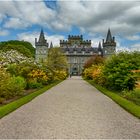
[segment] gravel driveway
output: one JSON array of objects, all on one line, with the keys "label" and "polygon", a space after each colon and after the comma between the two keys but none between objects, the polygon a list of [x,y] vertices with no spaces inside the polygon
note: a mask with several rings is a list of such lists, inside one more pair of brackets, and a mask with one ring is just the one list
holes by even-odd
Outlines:
[{"label": "gravel driveway", "polygon": [[103,138],[106,139],[119,139],[123,138],[132,139],[140,138],[140,120],[136,118],[127,112],[115,103],[109,98],[104,95],[97,90],[79,77],[73,77],[66,80],[39,96],[29,103],[21,107],[12,113],[6,116],[0,120],[0,138],[3,139],[3,138],[7,139],[9,138],[16,139],[20,138],[25,139],[40,139],[47,138],[45,139],[55,138],[59,138],[64,139],[68,138],[75,139],[82,139],[80,138],[86,139],[90,138],[99,139]]}]

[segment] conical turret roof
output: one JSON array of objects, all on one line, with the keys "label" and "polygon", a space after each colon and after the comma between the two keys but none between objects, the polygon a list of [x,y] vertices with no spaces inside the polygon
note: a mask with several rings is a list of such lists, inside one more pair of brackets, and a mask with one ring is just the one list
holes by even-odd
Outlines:
[{"label": "conical turret roof", "polygon": [[51,41],[50,46],[50,48],[53,48],[53,45]]},{"label": "conical turret roof", "polygon": [[110,29],[108,29],[107,37],[106,38],[106,42],[108,42],[112,41],[112,37]]},{"label": "conical turret roof", "polygon": [[44,43],[45,41],[45,39],[43,29],[41,29],[40,36],[39,37],[39,41],[40,43]]}]

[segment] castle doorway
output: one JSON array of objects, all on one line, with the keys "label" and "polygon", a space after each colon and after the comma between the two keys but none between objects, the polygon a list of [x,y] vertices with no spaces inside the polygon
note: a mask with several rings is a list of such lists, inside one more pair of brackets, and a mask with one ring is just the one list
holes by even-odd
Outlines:
[{"label": "castle doorway", "polygon": [[73,75],[77,76],[78,74],[78,68],[77,67],[73,67],[72,70],[72,75]]}]

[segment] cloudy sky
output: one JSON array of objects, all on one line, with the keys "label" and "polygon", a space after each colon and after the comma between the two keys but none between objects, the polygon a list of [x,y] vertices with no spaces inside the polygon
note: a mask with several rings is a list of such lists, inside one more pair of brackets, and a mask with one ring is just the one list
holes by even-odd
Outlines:
[{"label": "cloudy sky", "polygon": [[98,47],[98,42],[105,38],[106,38],[106,34],[109,27],[111,29],[112,35],[116,37],[117,45],[117,50],[140,50],[140,2],[136,1],[124,1],[120,0],[108,1],[103,0],[101,1],[76,0],[46,1],[37,0],[33,1],[28,0],[24,0],[10,1],[4,0],[0,2],[0,41],[11,40],[16,40],[14,39],[29,41],[34,45],[34,38],[37,37],[38,39],[41,28],[43,28],[48,42],[52,41],[54,45],[59,45],[59,39],[67,39],[68,34],[74,35],[83,34],[85,39],[92,39],[92,47]]}]

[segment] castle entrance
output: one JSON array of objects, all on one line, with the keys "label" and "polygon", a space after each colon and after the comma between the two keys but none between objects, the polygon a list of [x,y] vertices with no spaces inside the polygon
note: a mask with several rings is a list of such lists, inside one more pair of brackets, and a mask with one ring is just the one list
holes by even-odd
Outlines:
[{"label": "castle entrance", "polygon": [[75,64],[71,67],[71,75],[76,76],[80,75],[79,74],[78,66],[79,65]]},{"label": "castle entrance", "polygon": [[72,75],[73,75],[77,76],[78,74],[78,68],[77,67],[73,67],[72,70]]}]

